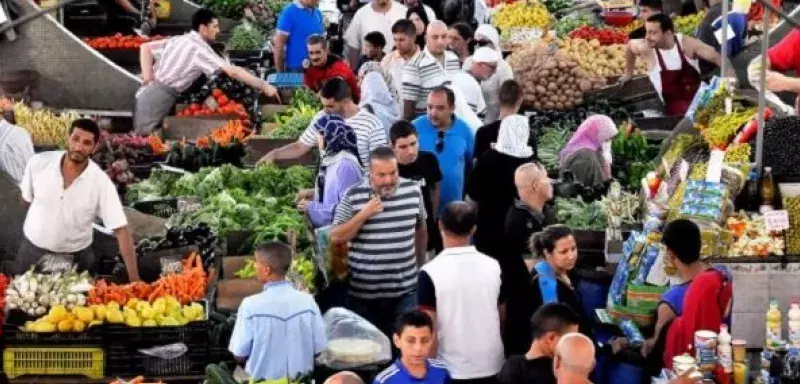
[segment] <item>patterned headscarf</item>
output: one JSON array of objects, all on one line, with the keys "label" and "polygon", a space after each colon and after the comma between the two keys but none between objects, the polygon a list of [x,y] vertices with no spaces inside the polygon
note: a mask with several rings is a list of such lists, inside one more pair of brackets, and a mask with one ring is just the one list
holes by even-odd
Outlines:
[{"label": "patterned headscarf", "polygon": [[399,102],[399,97],[397,88],[394,83],[391,75],[383,68],[379,62],[373,61],[369,61],[362,65],[358,72],[358,78],[363,80],[369,73],[374,72],[378,73],[383,79],[387,86],[392,98],[395,102]]},{"label": "patterned headscarf", "polygon": [[360,156],[358,156],[357,137],[353,129],[340,117],[336,115],[325,114],[314,123],[314,127],[324,140],[325,149],[323,159],[321,162],[317,178],[318,198],[321,203],[324,195],[324,189],[326,180],[327,168],[341,157],[352,157],[361,166]]},{"label": "patterned headscarf", "polygon": [[[560,163],[562,167],[573,154],[582,149],[589,149],[596,152],[602,151],[603,144],[611,139],[618,134],[617,126],[611,118],[605,115],[594,115],[587,118],[579,127],[566,146],[560,153]],[[607,161],[603,166],[606,176],[610,176],[610,165]]]},{"label": "patterned headscarf", "polygon": [[513,115],[505,118],[501,121],[497,142],[494,147],[495,150],[506,155],[518,158],[530,158],[533,154],[533,149],[528,145],[530,134],[529,119],[520,115]]}]

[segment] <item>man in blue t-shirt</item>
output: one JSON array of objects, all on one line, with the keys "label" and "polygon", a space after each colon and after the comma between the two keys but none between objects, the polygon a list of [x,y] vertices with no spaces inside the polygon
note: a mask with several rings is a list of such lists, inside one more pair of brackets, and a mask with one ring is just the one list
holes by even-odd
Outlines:
[{"label": "man in blue t-shirt", "polygon": [[446,368],[441,362],[428,358],[434,342],[433,321],[424,311],[415,310],[404,313],[399,317],[393,339],[394,344],[400,351],[400,358],[375,377],[373,384],[448,384],[452,381]]},{"label": "man in blue t-shirt", "polygon": [[455,117],[455,95],[451,89],[441,86],[433,89],[428,96],[427,103],[427,115],[414,119],[413,124],[417,129],[419,136],[419,150],[436,154],[443,177],[440,186],[440,194],[436,216],[438,217],[448,203],[462,200],[464,195],[465,175],[469,174],[473,164],[474,137],[472,131],[465,122]]},{"label": "man in blue t-shirt", "polygon": [[275,66],[278,72],[291,71],[301,71],[303,62],[308,56],[306,41],[309,36],[324,33],[323,15],[318,8],[319,0],[296,0],[284,7],[279,16],[277,23],[277,32],[274,39],[274,54]]}]

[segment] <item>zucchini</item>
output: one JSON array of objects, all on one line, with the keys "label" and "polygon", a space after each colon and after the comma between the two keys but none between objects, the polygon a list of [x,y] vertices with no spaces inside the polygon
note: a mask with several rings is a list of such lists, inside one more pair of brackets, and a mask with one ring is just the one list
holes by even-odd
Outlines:
[{"label": "zucchini", "polygon": [[205,372],[206,376],[206,379],[209,384],[240,384],[236,381],[235,381],[230,373],[219,365],[213,364],[209,364],[206,368]]}]

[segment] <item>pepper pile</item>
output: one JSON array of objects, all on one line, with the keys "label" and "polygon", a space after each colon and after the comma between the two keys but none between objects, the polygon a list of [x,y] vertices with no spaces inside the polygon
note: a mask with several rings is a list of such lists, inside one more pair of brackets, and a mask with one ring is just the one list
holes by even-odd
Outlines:
[{"label": "pepper pile", "polygon": [[215,129],[207,136],[205,136],[197,140],[197,146],[203,148],[209,148],[215,143],[221,146],[225,146],[237,143],[242,143],[253,131],[245,127],[241,120],[232,120],[227,122],[224,126]]},{"label": "pepper pile", "polygon": [[118,33],[112,36],[108,36],[92,38],[84,38],[83,42],[91,47],[95,49],[108,49],[112,50],[119,49],[138,49],[143,44],[152,41],[163,40],[166,37],[158,35],[150,37],[134,35],[123,35]]},{"label": "pepper pile", "polygon": [[625,32],[608,28],[597,28],[585,25],[574,30],[568,34],[569,37],[575,39],[594,40],[598,40],[601,45],[624,44],[628,43],[628,36]]}]

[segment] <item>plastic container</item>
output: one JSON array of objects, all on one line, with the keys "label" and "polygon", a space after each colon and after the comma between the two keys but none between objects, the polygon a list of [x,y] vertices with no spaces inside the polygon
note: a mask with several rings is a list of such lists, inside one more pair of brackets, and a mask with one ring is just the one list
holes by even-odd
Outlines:
[{"label": "plastic container", "polygon": [[633,13],[626,11],[605,11],[600,14],[601,18],[603,18],[605,24],[612,26],[617,26],[619,27],[626,26],[632,23],[635,17]]},{"label": "plastic container", "polygon": [[3,353],[4,370],[7,376],[12,379],[24,375],[56,375],[60,376],[69,375],[85,376],[91,379],[100,379],[104,378],[105,356],[102,348],[89,348],[55,347],[7,347]]},{"label": "plastic container", "polygon": [[782,340],[781,328],[782,324],[782,316],[780,311],[778,302],[775,300],[770,300],[769,309],[766,314],[766,329],[765,348],[774,349],[780,340]]},{"label": "plastic container", "polygon": [[796,297],[791,304],[790,309],[787,313],[788,322],[789,340],[790,344],[796,347],[800,347],[800,302]]},{"label": "plastic container", "polygon": [[733,365],[732,348],[731,344],[732,338],[728,330],[727,324],[722,324],[717,339],[717,357],[720,364],[726,373],[733,373]]}]

